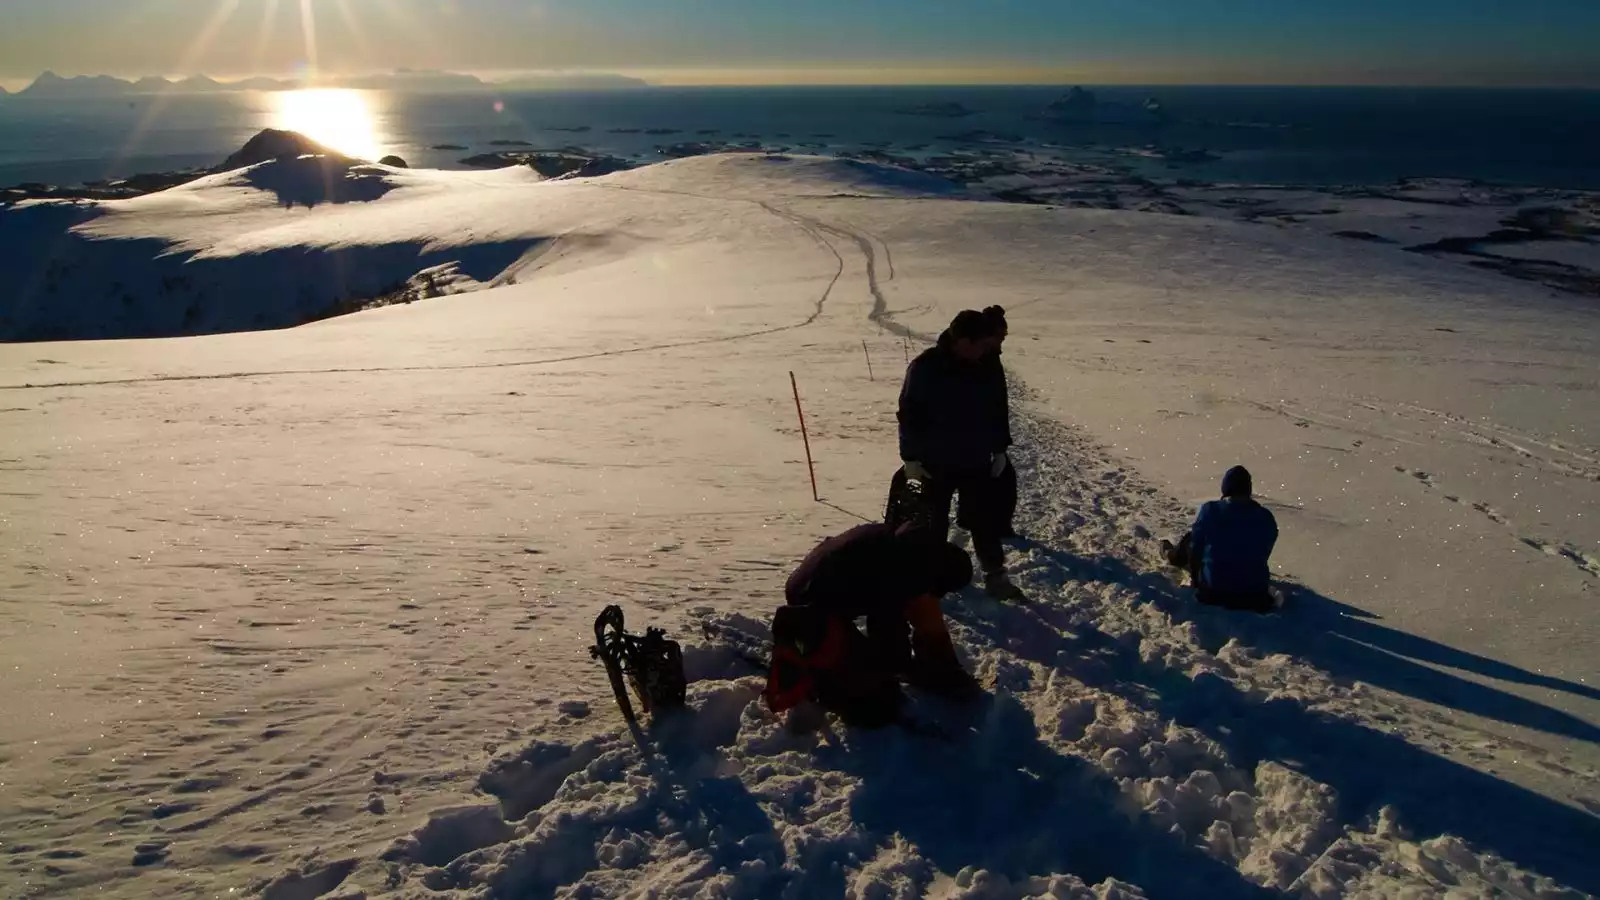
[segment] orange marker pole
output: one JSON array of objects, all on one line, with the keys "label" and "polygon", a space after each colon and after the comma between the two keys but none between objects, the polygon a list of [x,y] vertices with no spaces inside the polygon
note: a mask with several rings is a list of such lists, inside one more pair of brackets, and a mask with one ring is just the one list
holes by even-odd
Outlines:
[{"label": "orange marker pole", "polygon": [[790,374],[796,407],[805,448],[814,501],[820,502],[811,450],[796,379],[794,374],[791,370]]}]

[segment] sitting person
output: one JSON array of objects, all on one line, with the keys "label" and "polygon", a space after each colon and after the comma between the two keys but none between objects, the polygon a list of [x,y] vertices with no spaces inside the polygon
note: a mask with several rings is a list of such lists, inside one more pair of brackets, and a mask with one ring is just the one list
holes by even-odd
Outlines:
[{"label": "sitting person", "polygon": [[1161,544],[1168,563],[1188,571],[1200,602],[1232,609],[1270,611],[1277,606],[1271,591],[1269,560],[1279,533],[1272,513],[1252,498],[1252,475],[1242,466],[1235,466],[1224,473],[1221,499],[1203,504],[1191,529],[1176,546],[1165,540]]},{"label": "sitting person", "polygon": [[[774,649],[766,696],[769,707],[779,713],[811,699],[849,723],[869,727],[891,723],[899,716],[902,678],[926,690],[960,698],[977,692],[976,681],[960,666],[939,605],[943,595],[964,589],[972,580],[972,564],[964,550],[930,533],[868,523],[824,541],[807,556],[785,586],[787,603],[772,620]],[[857,629],[855,619],[866,618],[866,634]]]}]

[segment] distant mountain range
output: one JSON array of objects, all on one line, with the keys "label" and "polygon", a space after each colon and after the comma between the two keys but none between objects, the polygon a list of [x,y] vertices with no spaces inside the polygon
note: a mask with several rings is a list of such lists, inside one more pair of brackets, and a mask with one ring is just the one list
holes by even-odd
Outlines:
[{"label": "distant mountain range", "polygon": [[20,97],[72,98],[118,97],[167,93],[212,93],[236,91],[278,91],[303,89],[308,87],[423,92],[459,92],[505,90],[594,90],[639,88],[649,86],[643,80],[620,75],[601,73],[555,73],[521,76],[504,81],[487,82],[472,75],[435,71],[398,70],[390,73],[322,78],[313,83],[260,77],[224,83],[201,74],[175,81],[153,76],[131,81],[105,75],[63,77],[49,71],[41,74],[30,86],[14,95]]}]

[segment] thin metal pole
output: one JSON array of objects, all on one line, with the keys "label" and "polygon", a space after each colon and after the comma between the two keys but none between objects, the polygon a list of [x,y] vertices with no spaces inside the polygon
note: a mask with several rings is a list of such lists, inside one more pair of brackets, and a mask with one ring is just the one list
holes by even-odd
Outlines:
[{"label": "thin metal pole", "polygon": [[791,382],[801,430],[805,448],[814,501],[820,502],[811,450],[805,421],[796,379],[794,373],[790,371]]}]

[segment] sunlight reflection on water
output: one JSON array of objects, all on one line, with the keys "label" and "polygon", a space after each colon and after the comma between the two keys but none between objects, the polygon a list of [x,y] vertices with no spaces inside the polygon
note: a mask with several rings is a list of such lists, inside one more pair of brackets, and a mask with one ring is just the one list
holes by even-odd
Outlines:
[{"label": "sunlight reflection on water", "polygon": [[341,153],[371,161],[383,155],[387,137],[380,133],[372,92],[337,89],[311,89],[274,93],[270,115],[273,128],[294,131]]}]

